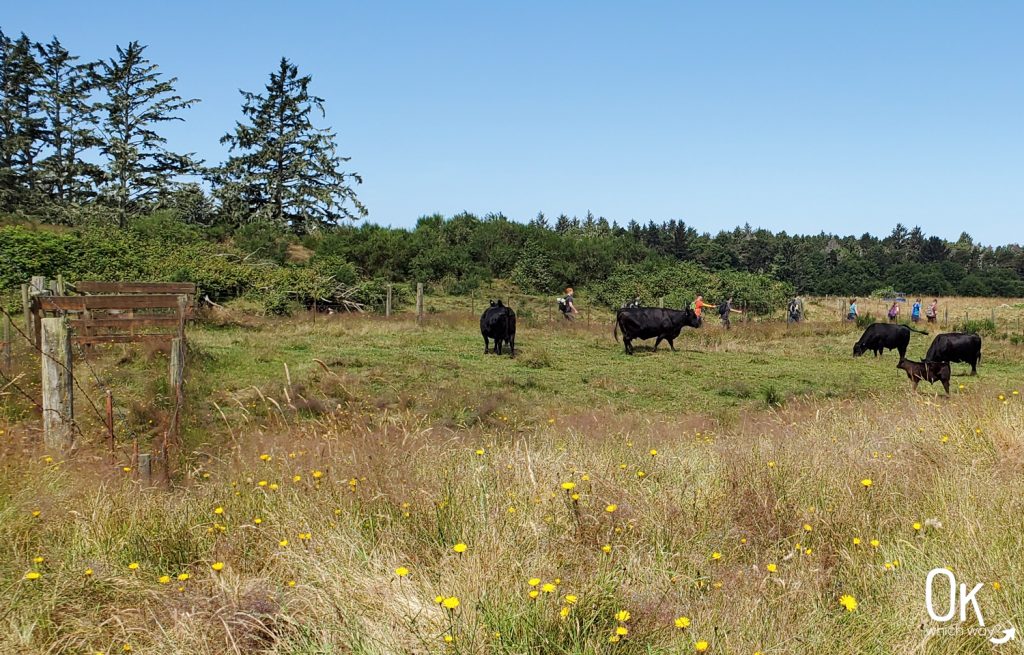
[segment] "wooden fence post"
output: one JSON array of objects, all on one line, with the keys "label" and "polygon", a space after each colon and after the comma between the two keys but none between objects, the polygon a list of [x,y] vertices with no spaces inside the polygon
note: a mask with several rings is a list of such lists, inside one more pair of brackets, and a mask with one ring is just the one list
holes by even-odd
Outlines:
[{"label": "wooden fence post", "polygon": [[164,436],[161,452],[164,467],[165,481],[170,482],[172,471],[170,456],[170,444],[173,440],[177,444],[180,419],[180,413],[183,402],[183,382],[185,362],[186,342],[181,335],[171,340],[171,349],[169,365],[169,379],[172,393],[174,397],[174,406],[169,424]]},{"label": "wooden fence post", "polygon": [[58,274],[55,282],[55,286],[56,294],[60,296],[66,295],[66,284],[64,278],[62,274]]},{"label": "wooden fence post", "polygon": [[151,453],[139,453],[138,458],[138,470],[140,479],[147,484],[151,482],[152,478],[152,474]]},{"label": "wooden fence post", "polygon": [[392,311],[393,285],[389,283],[386,290],[385,316],[390,318]]},{"label": "wooden fence post", "polygon": [[48,449],[65,451],[71,447],[73,439],[73,382],[71,370],[71,343],[65,318],[44,318],[42,322],[41,342],[42,394],[44,441]]},{"label": "wooden fence post", "polygon": [[664,296],[663,296],[659,298],[659,306],[660,308],[664,308],[665,306],[665,301]]},{"label": "wooden fence post", "polygon": [[5,372],[10,372],[12,365],[12,352],[13,348],[12,335],[12,328],[10,316],[5,311],[3,318],[3,368]]},{"label": "wooden fence post", "polygon": [[421,322],[423,318],[424,308],[423,283],[417,283],[416,311],[417,313],[417,321]]},{"label": "wooden fence post", "polygon": [[114,428],[113,403],[111,390],[107,389],[105,394],[106,424],[110,446],[110,461],[112,465],[115,461],[115,452],[116,446]]},{"label": "wooden fence post", "polygon": [[25,333],[32,344],[36,346],[34,339],[34,327],[32,318],[31,303],[31,299],[28,284],[21,284],[21,290],[25,328]]}]

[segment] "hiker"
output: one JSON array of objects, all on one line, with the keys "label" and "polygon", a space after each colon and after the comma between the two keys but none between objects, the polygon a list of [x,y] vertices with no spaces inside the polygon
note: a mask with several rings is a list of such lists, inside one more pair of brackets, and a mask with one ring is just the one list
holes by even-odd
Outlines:
[{"label": "hiker", "polygon": [[900,312],[898,301],[894,301],[888,311],[888,318],[890,323],[894,323],[898,321],[898,319]]},{"label": "hiker", "polygon": [[787,322],[792,323],[801,321],[803,317],[803,300],[798,296],[791,299],[787,307]]},{"label": "hiker", "polygon": [[731,295],[725,302],[718,305],[718,311],[722,324],[727,330],[731,329],[730,317],[730,313],[744,313],[740,310],[734,309],[732,305],[733,301]]},{"label": "hiker", "polygon": [[919,297],[915,302],[912,307],[911,315],[911,319],[913,323],[919,323],[921,316],[921,300]]},{"label": "hiker", "polygon": [[849,306],[847,316],[847,321],[855,321],[859,318],[859,314],[858,309],[856,303],[857,298],[851,298],[849,302]]},{"label": "hiker", "polygon": [[693,311],[697,318],[702,320],[702,316],[703,308],[707,307],[713,309],[717,306],[705,303],[702,295],[697,295],[694,301],[690,305],[690,309]]},{"label": "hiker", "polygon": [[926,318],[928,323],[935,323],[937,320],[937,298],[935,298],[929,307],[926,313]]},{"label": "hiker", "polygon": [[573,287],[568,287],[564,290],[566,295],[558,300],[560,309],[562,312],[565,319],[569,321],[573,321],[578,313],[578,311],[574,304]]}]

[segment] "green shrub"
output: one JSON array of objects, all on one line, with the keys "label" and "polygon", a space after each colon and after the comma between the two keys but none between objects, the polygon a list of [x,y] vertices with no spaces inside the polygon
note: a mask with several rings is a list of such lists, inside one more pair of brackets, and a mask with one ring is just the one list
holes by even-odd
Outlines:
[{"label": "green shrub", "polygon": [[996,326],[994,322],[990,319],[965,319],[961,321],[954,326],[954,331],[976,334],[993,335],[996,331]]}]

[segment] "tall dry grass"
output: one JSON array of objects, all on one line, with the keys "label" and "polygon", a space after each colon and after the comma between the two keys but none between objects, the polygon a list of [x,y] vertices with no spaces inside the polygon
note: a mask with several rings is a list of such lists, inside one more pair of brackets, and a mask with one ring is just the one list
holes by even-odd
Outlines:
[{"label": "tall dry grass", "polygon": [[[861,400],[794,403],[780,411],[750,411],[726,425],[709,418],[581,413],[526,420],[496,403],[482,408],[472,428],[443,428],[408,410],[344,408],[309,420],[285,409],[233,427],[234,447],[194,458],[195,466],[174,489],[146,488],[91,461],[7,460],[0,492],[0,653],[43,653],[174,653],[690,653],[704,640],[712,653],[988,653],[984,637],[937,635],[923,605],[924,577],[934,567],[947,566],[967,585],[986,583],[979,599],[990,627],[1019,620],[1024,603],[1021,531],[1024,401],[1011,390],[982,386],[939,403],[931,396],[879,395]],[[844,594],[857,599],[855,612],[838,604]]]}]

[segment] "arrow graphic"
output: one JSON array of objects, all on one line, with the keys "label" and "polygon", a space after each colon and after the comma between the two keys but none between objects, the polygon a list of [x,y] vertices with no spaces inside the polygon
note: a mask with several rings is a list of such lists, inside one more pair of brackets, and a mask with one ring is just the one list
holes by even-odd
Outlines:
[{"label": "arrow graphic", "polygon": [[990,642],[996,645],[1000,645],[1008,642],[1014,639],[1016,633],[1015,628],[1012,626],[1005,630],[1004,631],[1002,637],[994,637],[990,639]]}]

